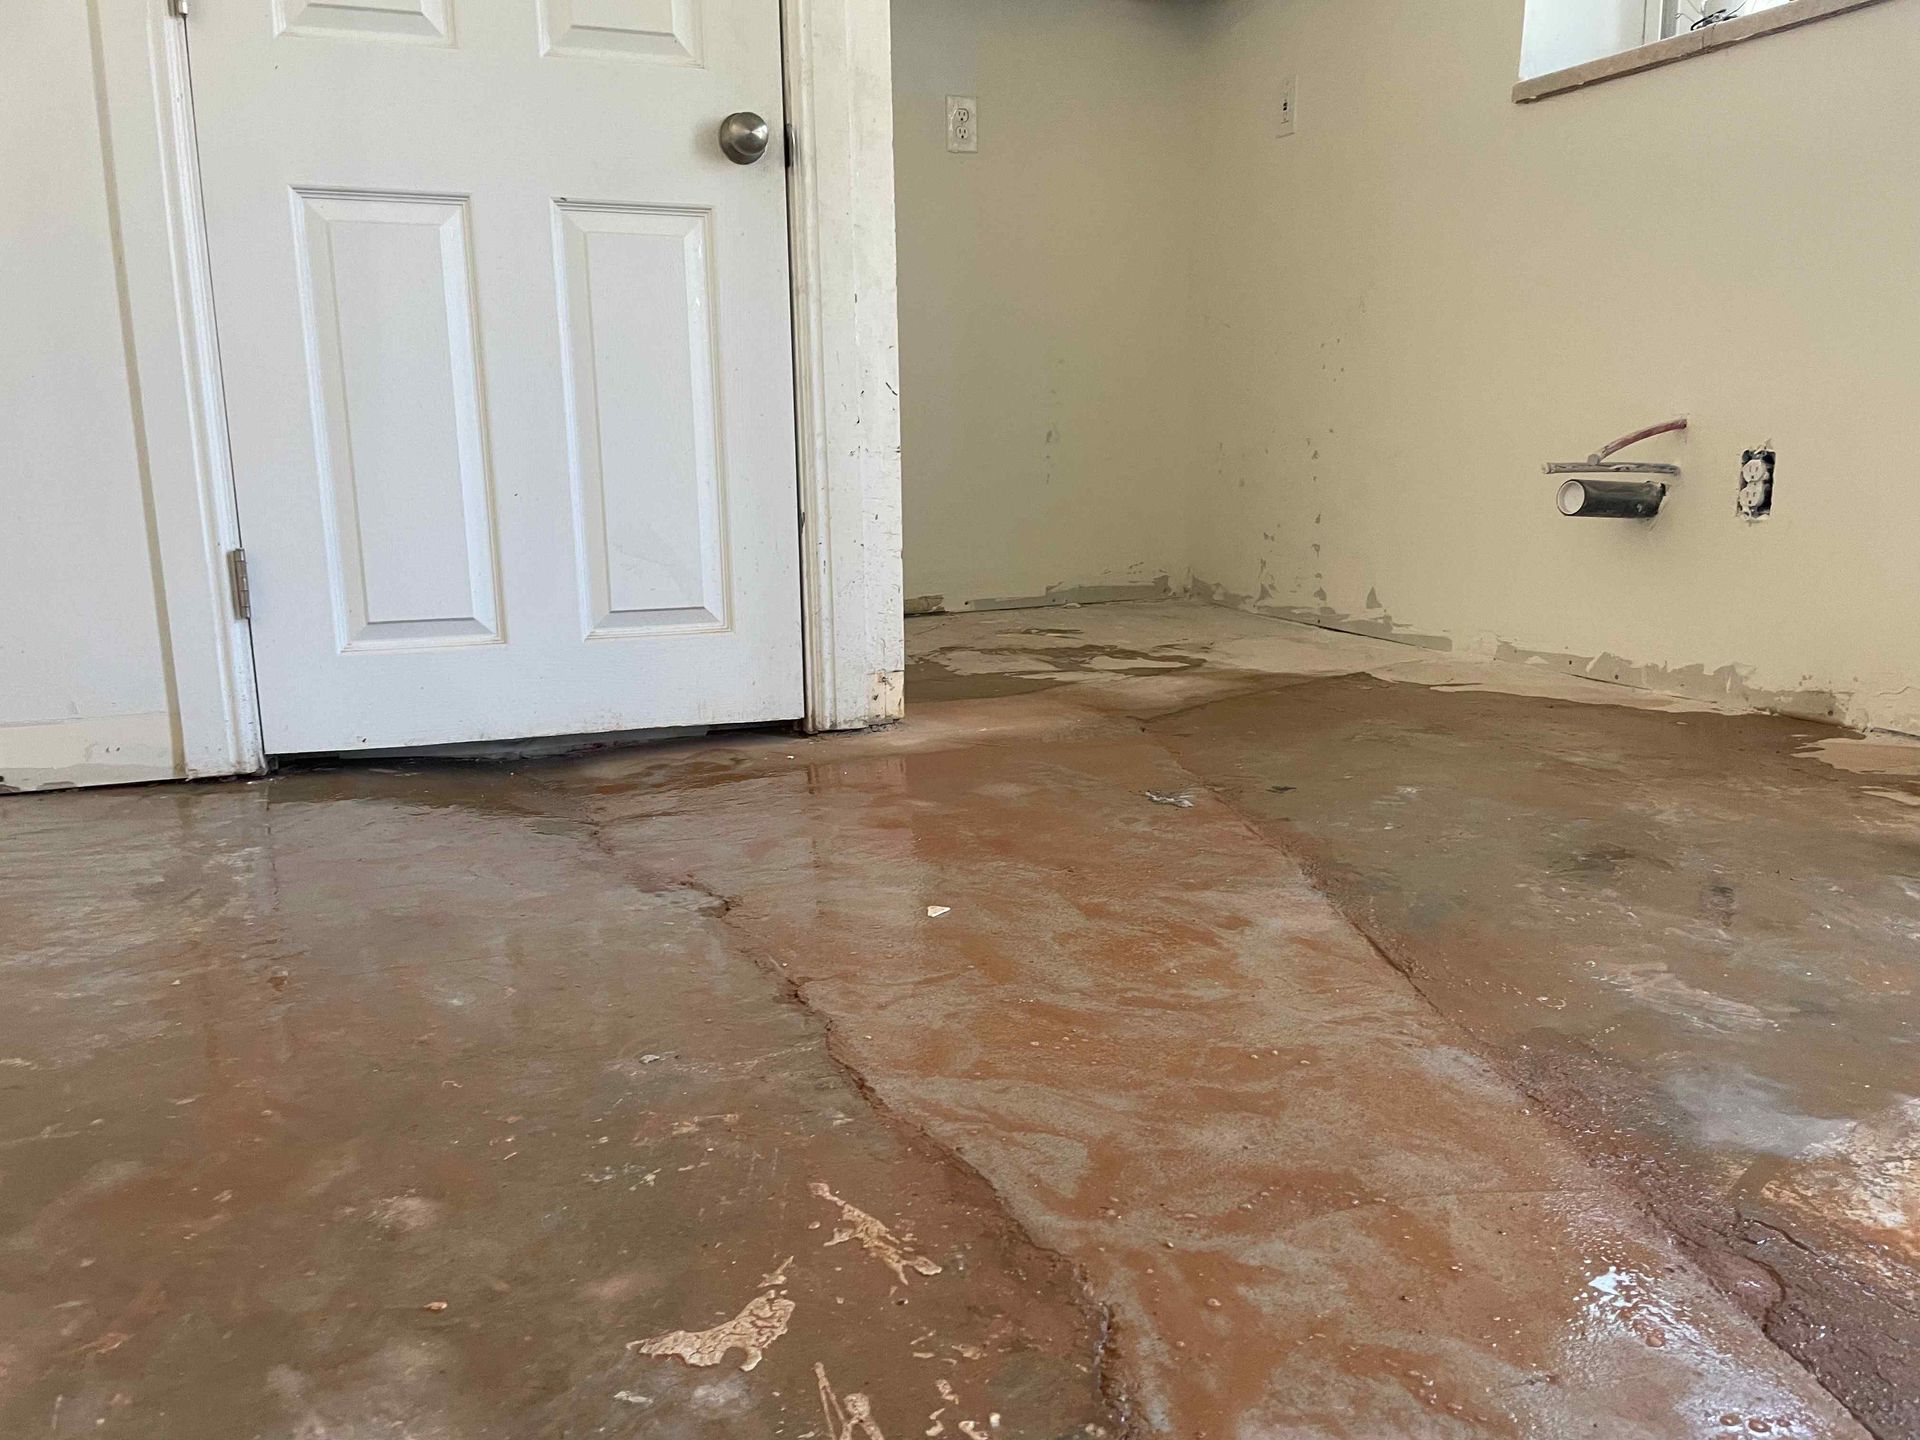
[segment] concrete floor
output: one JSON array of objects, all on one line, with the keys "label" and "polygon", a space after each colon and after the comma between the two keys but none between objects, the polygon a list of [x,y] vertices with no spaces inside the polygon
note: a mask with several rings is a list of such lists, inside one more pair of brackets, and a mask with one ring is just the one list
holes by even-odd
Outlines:
[{"label": "concrete floor", "polygon": [[853,1440],[1109,1437],[1848,1436],[1915,1436],[1914,969],[1920,885],[1908,750],[1192,605],[951,616],[915,623],[910,722],[871,737],[733,737],[517,767],[393,765],[290,774],[264,782],[13,798],[0,838],[0,1434],[324,1440],[739,1436]]}]

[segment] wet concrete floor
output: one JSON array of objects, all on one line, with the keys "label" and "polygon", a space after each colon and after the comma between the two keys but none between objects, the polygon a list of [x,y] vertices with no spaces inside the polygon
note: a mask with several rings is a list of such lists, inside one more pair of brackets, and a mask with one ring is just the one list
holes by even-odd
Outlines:
[{"label": "wet concrete floor", "polygon": [[[570,796],[502,772],[432,770],[294,776],[265,783],[46,796],[7,810],[0,1047],[0,1435],[186,1437],[797,1436],[820,1432],[821,1388],[883,1396],[924,1426],[949,1384],[963,1406],[1016,1406],[1052,1435],[1101,1420],[1099,1324],[1064,1263],[1024,1241],[980,1179],[873,1106],[827,1053],[821,1025],[724,922],[725,903],[674,875],[612,860]],[[744,1347],[703,1368],[630,1350],[628,1344],[748,1314]]]},{"label": "wet concrete floor", "polygon": [[1356,675],[1273,690],[1154,725],[1154,734],[1241,813],[1299,857],[1346,914],[1573,1133],[1590,1159],[1644,1195],[1728,1290],[1883,1435],[1920,1436],[1920,820],[1913,778],[1840,772],[1805,751],[1834,733],[1771,716],[1675,715],[1420,686]]},{"label": "wet concrete floor", "polygon": [[1194,625],[1176,609],[1141,607],[1077,615],[1079,633],[950,620],[920,639],[921,665],[951,692],[1005,675],[1027,684],[1086,686],[1089,641],[1157,666],[1204,661],[1234,675],[1220,694],[1141,721],[1197,784],[1294,855],[1353,923],[1610,1177],[1649,1204],[1718,1284],[1881,1435],[1920,1436],[1920,1007],[1914,991],[1920,964],[1920,746],[1778,717],[1724,713],[1524,667],[1428,656],[1354,637],[1259,634],[1236,616]]},{"label": "wet concrete floor", "polygon": [[[1840,1012],[1822,1063],[1846,1041],[1885,1049],[1851,1110],[1759,1063],[1644,968],[1595,993],[1637,1013],[1629,1051],[1581,1029],[1573,982],[1598,955],[1555,941],[1552,886],[1632,873],[1637,854],[1693,863],[1628,825],[1546,836],[1574,794],[1537,796],[1538,895],[1377,842],[1397,732],[1437,723],[1376,700],[1485,704],[1496,731],[1560,700],[1457,688],[1462,676],[1389,679],[1409,652],[1193,606],[1118,607],[921,621],[912,720],[870,737],[733,737],[526,766],[365,766],[238,784],[14,797],[0,821],[0,1435],[178,1437],[792,1437],[796,1440],[1025,1437],[1859,1436],[1862,1428],[1785,1348],[1705,1233],[1671,1238],[1633,1164],[1594,1165],[1665,1135],[1699,1162],[1736,1145],[1699,1117],[1768,1107],[1818,1119],[1883,1115],[1902,1082],[1902,1035]],[[1669,960],[1682,980],[1791,1023],[1820,991],[1791,982],[1785,944],[1752,989]],[[1652,1120],[1591,1076],[1679,1066],[1732,1082],[1733,1101],[1682,1088]],[[1845,1208],[1790,1162],[1750,1212],[1808,1245],[1804,1214]],[[1544,1023],[1511,994],[1520,975],[1591,1067],[1516,1064]],[[1882,1151],[1787,1127],[1798,1158],[1863,1172]],[[1423,823],[1428,850],[1502,816],[1498,797]],[[1899,1133],[1882,1122],[1886,1204],[1911,1203]],[[1724,719],[1628,710],[1623,754],[1672,725]],[[1888,784],[1812,762],[1807,789]],[[1732,917],[1793,917],[1735,884]],[[1494,872],[1520,864],[1522,834],[1484,841]],[[1896,954],[1876,1000],[1890,1011],[1912,992]],[[1458,806],[1494,781],[1459,757]],[[1868,858],[1836,850],[1826,878]]]}]

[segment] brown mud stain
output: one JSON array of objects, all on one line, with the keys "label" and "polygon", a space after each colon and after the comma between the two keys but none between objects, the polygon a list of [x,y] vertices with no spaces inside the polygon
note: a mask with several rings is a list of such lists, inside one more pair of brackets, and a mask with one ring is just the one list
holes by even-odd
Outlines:
[{"label": "brown mud stain", "polygon": [[[1028,1243],[975,1174],[873,1104],[828,1052],[821,1021],[795,1003],[775,964],[725,923],[725,897],[694,883],[666,850],[613,860],[590,822],[588,801],[536,777],[594,769],[564,761],[534,767],[338,767],[258,784],[56,796],[14,814],[0,839],[1,1055],[0,1200],[0,1434],[232,1440],[264,1433],[454,1435],[496,1440],[595,1433],[618,1423],[691,1438],[798,1433],[820,1422],[812,1364],[854,1377],[889,1430],[924,1412],[918,1366],[938,1365],[1050,1435],[1115,1423],[1098,1368],[1103,1323],[1066,1264]],[[916,1249],[942,1264],[942,1283],[903,1294],[886,1268],[822,1247],[814,1174],[915,1218]],[[635,1334],[694,1360],[737,1342],[721,1369],[628,1351]]]},{"label": "brown mud stain", "polygon": [[[841,740],[747,737],[495,770],[343,770],[240,789],[53,798],[0,840],[0,933],[7,934],[0,1082],[14,1105],[0,1198],[0,1431],[225,1440],[272,1426],[305,1432],[557,1436],[621,1425],[674,1436],[912,1436],[939,1399],[948,1433],[1171,1436],[1858,1436],[1857,1429],[1442,1014],[1454,994],[1539,1020],[1522,1043],[1619,1078],[1596,1018],[1652,1049],[1643,1009],[1684,1034],[1749,1036],[1689,999],[1730,989],[1707,952],[1662,986],[1643,965],[1599,1007],[1524,968],[1559,930],[1502,932],[1511,902],[1476,891],[1474,846],[1498,833],[1526,863],[1527,900],[1591,922],[1631,887],[1682,886],[1698,933],[1790,924],[1785,899],[1743,875],[1703,876],[1665,823],[1666,792],[1563,829],[1520,824],[1504,791],[1437,829],[1418,820],[1430,785],[1392,771],[1445,750],[1447,725],[1328,682],[1234,674],[1171,648],[1122,651],[1088,642],[1048,691],[929,704],[896,732]],[[1904,1143],[1897,1116],[1761,1072],[1748,1091],[1711,1069],[1619,1091],[1671,1118],[1669,1158],[1726,1150],[1728,1123],[1750,1143],[1824,1145],[1824,1170],[1752,1172],[1743,1200],[1789,1232],[1784,1185],[1890,1216],[1899,1192],[1854,1194],[1844,1177]],[[1625,743],[1552,761],[1625,797],[1643,757]],[[914,1223],[878,1264],[839,1196]],[[1331,745],[1280,742],[1342,696],[1356,713]],[[1406,934],[1444,933],[1489,955],[1395,944],[1381,916],[1405,915]],[[1380,946],[1369,945],[1273,836],[1303,852]],[[1402,883],[1404,831],[1418,836],[1433,884]],[[1736,997],[1771,1019],[1790,991],[1783,977]],[[1722,773],[1721,817],[1755,801]],[[1191,811],[1146,803],[1145,791],[1195,794]],[[1903,974],[1882,954],[1855,980]],[[1320,788],[1363,781],[1336,806]]]},{"label": "brown mud stain", "polygon": [[1895,1134],[1912,1135],[1916,1069],[1888,1060],[1914,1050],[1920,1007],[1912,958],[1920,933],[1920,822],[1873,797],[1869,778],[1832,769],[1836,755],[1885,764],[1811,723],[1766,716],[1676,715],[1343,677],[1222,700],[1149,727],[1177,759],[1288,848],[1386,956],[1545,1105],[1604,1172],[1644,1193],[1697,1257],[1786,1346],[1883,1436],[1920,1435],[1920,1180]]},{"label": "brown mud stain", "polygon": [[1058,678],[1043,675],[967,674],[953,670],[933,659],[917,659],[910,662],[906,672],[908,692],[917,702],[938,700],[983,699],[1022,695],[1045,690],[1059,683]]},{"label": "brown mud stain", "polygon": [[[1112,1319],[1111,1344],[1139,1431],[1198,1440],[1256,1433],[1696,1436],[1706,1406],[1806,1435],[1857,1435],[1846,1417],[1639,1217],[1338,914],[1293,862],[1229,809],[1202,797],[1190,812],[1146,804],[1143,792],[1194,789],[1194,776],[1138,727],[847,758],[824,784],[815,763],[766,761],[736,783],[681,794],[658,768],[653,790],[620,789],[599,766],[592,796],[600,834],[615,858],[670,852],[700,884],[733,897],[726,923],[776,960],[881,1102],[980,1171],[1034,1240],[1077,1264]],[[1635,1299],[1628,1311],[1596,1302],[1594,1283],[1631,1273]],[[923,706],[904,729],[940,723],[941,706]],[[1008,716],[1047,697],[993,701]],[[953,907],[928,925],[928,903]]]}]

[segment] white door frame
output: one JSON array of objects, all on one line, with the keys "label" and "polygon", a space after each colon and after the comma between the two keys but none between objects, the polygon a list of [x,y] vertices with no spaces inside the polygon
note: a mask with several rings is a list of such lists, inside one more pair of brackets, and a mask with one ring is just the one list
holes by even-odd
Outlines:
[{"label": "white door frame", "polygon": [[[797,139],[789,183],[808,729],[855,729],[900,717],[904,651],[889,0],[781,0],[788,115]],[[232,607],[225,559],[240,537],[227,444],[211,279],[203,226],[184,26],[169,0],[88,0],[98,60],[103,125],[145,499],[156,544],[162,635],[178,714],[177,749],[185,776],[258,773],[266,764],[248,630]]]}]

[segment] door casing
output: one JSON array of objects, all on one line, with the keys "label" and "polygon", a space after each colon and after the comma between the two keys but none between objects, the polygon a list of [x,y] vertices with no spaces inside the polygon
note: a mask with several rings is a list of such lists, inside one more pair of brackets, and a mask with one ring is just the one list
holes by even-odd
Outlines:
[{"label": "door casing", "polygon": [[[903,710],[904,628],[900,563],[899,417],[888,0],[780,0],[788,113],[796,137],[788,193],[795,360],[807,729],[856,729],[897,719]],[[240,537],[227,446],[211,279],[201,215],[185,18],[175,14],[170,0],[88,0],[96,43],[137,430],[162,603],[162,641],[177,720],[176,744],[182,777],[260,773],[266,766],[247,625],[233,607],[227,559]]]}]

